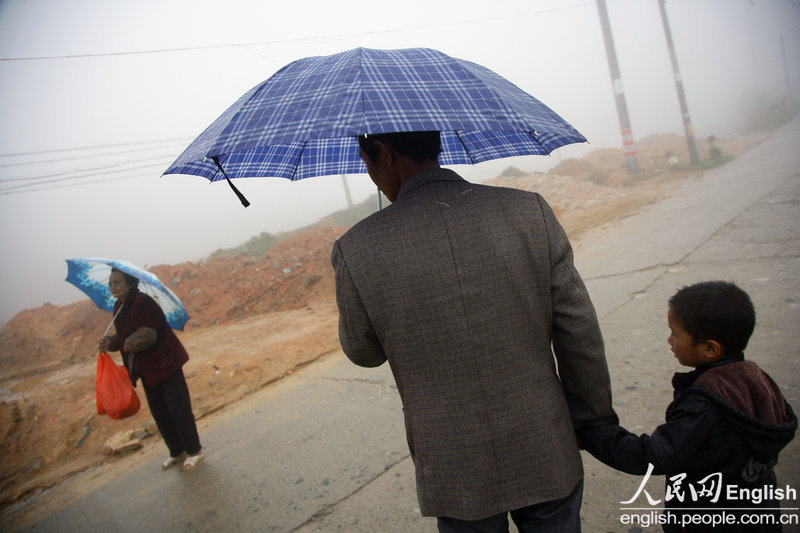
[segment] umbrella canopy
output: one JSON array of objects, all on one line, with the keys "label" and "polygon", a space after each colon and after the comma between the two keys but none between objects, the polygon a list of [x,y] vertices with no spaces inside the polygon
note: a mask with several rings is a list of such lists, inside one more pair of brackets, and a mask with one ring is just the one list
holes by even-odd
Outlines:
[{"label": "umbrella canopy", "polygon": [[441,164],[472,164],[488,160],[513,156],[546,154],[563,145],[587,141],[578,131],[538,100],[490,70],[471,62],[454,58],[432,49],[381,50],[358,48],[329,56],[305,58],[291,63],[246,93],[194,140],[163,174],[186,174],[202,176],[212,181],[245,177],[280,177],[295,180],[313,176],[358,173],[367,173],[359,154],[357,135],[410,131],[440,131],[442,142]]},{"label": "umbrella canopy", "polygon": [[111,294],[108,285],[108,280],[113,268],[139,279],[139,290],[155,299],[164,312],[168,323],[172,329],[183,330],[186,323],[190,318],[179,298],[152,273],[126,261],[97,258],[78,258],[66,260],[68,267],[68,274],[66,280],[80,289],[92,299],[99,308],[113,312],[115,299]]}]

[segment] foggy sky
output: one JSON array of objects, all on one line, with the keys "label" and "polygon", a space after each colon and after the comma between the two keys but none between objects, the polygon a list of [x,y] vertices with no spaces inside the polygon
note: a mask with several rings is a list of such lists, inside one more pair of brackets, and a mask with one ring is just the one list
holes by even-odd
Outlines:
[{"label": "foggy sky", "polygon": [[[547,157],[514,158],[454,169],[473,181],[492,177],[511,164],[526,171],[545,170],[567,157],[578,157],[595,148],[621,147],[620,130],[596,3],[591,0],[497,0],[482,2],[411,0],[388,12],[388,5],[353,0],[296,2],[214,1],[5,0],[0,2],[0,240],[3,249],[0,282],[0,324],[19,311],[49,302],[60,305],[85,298],[80,291],[65,282],[65,258],[92,256],[126,259],[143,266],[198,260],[219,248],[235,246],[264,231],[273,233],[303,226],[347,205],[340,176],[312,178],[295,183],[277,179],[241,179],[235,182],[253,204],[245,210],[224,183],[211,184],[199,177],[160,175],[193,138],[245,92],[294,59],[335,53],[357,47],[384,48],[428,47],[487,66],[544,102],[584,134],[592,144],[566,147]],[[791,0],[668,0],[666,5],[692,123],[698,139],[713,133],[724,138],[743,133],[749,106],[762,98],[800,95],[800,2]],[[634,138],[684,131],[657,0],[607,0]],[[366,175],[346,178],[356,203],[376,191]],[[34,191],[21,193],[15,188],[43,181]],[[781,35],[788,63],[788,81],[781,56]]]}]

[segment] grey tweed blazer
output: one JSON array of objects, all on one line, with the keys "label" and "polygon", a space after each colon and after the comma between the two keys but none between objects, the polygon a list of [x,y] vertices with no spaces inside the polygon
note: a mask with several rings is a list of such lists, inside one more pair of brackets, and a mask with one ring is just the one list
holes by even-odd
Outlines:
[{"label": "grey tweed blazer", "polygon": [[344,352],[357,365],[373,367],[389,361],[402,400],[408,443],[415,466],[421,514],[473,520],[569,495],[584,474],[573,426],[615,422],[603,343],[594,308],[573,262],[571,245],[549,206],[540,195],[511,189],[470,184],[449,169],[426,170],[405,182],[395,203],[355,225],[333,245],[332,260],[336,275],[336,296],[340,314],[339,335]]}]

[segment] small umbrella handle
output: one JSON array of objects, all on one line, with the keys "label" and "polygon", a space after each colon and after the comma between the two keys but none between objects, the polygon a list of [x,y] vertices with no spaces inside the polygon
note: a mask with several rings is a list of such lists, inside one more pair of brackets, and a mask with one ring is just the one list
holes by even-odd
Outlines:
[{"label": "small umbrella handle", "polygon": [[237,196],[244,207],[249,207],[250,203],[245,197],[233,184],[227,175],[224,171],[219,160],[217,156],[211,156],[211,158],[225,178],[227,182],[233,191]]},{"label": "small umbrella handle", "polygon": [[107,336],[107,335],[111,328],[114,323],[114,321],[122,309],[124,305],[124,301],[120,306],[116,313],[113,316],[111,321],[105,331],[103,335],[103,337]]}]

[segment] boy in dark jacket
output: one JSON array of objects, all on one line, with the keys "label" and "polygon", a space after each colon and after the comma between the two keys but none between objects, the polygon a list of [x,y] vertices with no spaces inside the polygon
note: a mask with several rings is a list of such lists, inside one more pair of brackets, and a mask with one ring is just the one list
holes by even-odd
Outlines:
[{"label": "boy in dark jacket", "polygon": [[666,412],[666,422],[649,435],[637,436],[618,426],[588,426],[578,430],[578,437],[586,450],[605,464],[629,474],[662,474],[666,476],[665,511],[660,520],[665,532],[695,532],[699,531],[752,532],[780,531],[780,499],[796,499],[796,488],[777,487],[773,468],[777,462],[779,452],[794,436],[798,421],[775,382],[752,361],[745,361],[743,351],[755,326],[755,311],[748,295],[731,282],[711,281],[688,286],[677,292],[669,301],[668,319],[672,352],[681,364],[696,369],[687,373],[676,373],[673,378],[674,398]]}]

